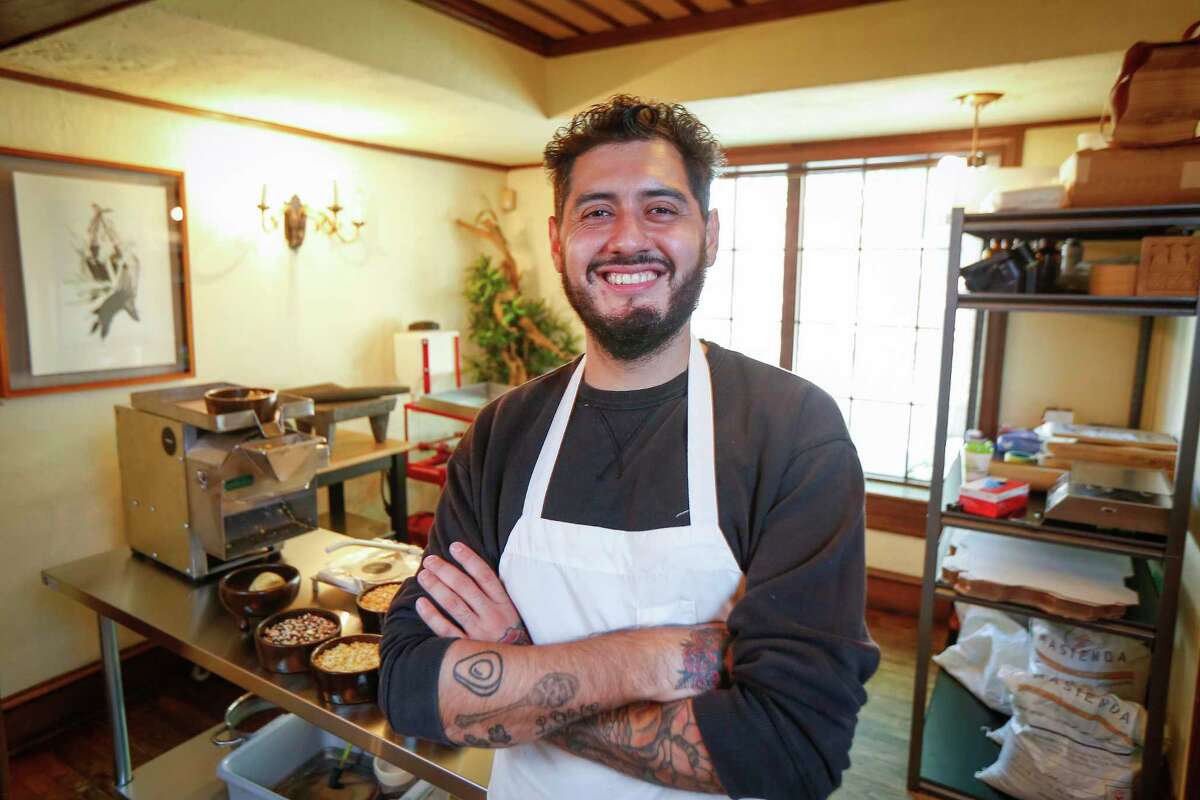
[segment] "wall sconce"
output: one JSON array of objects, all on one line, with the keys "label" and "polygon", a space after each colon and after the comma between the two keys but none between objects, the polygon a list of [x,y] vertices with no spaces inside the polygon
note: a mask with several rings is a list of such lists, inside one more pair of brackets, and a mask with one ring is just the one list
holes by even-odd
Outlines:
[{"label": "wall sconce", "polygon": [[347,209],[340,204],[337,182],[333,181],[333,202],[326,208],[316,209],[315,213],[295,195],[275,213],[269,213],[271,209],[267,202],[267,185],[263,184],[259,206],[262,231],[269,233],[282,226],[285,239],[292,250],[299,249],[304,240],[310,216],[315,230],[343,243],[350,243],[358,239],[365,224],[360,209],[351,214],[350,230],[339,218],[339,214]]}]

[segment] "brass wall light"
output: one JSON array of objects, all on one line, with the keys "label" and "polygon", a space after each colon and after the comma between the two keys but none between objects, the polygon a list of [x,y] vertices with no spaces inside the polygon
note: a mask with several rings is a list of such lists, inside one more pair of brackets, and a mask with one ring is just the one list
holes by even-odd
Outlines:
[{"label": "brass wall light", "polygon": [[340,204],[337,182],[333,181],[333,201],[328,207],[316,209],[315,213],[294,194],[277,212],[272,213],[267,200],[268,185],[263,184],[260,202],[257,207],[260,211],[261,230],[270,233],[282,226],[285,239],[291,249],[298,249],[303,244],[310,217],[315,231],[344,243],[350,243],[358,239],[365,224],[360,210],[352,213],[348,226],[338,216],[347,209]]},{"label": "brass wall light", "polygon": [[973,92],[956,97],[956,101],[962,105],[972,107],[974,115],[971,150],[966,162],[968,167],[980,167],[986,165],[986,156],[979,148],[980,129],[979,122],[981,109],[1003,97],[1003,93],[995,92]]}]

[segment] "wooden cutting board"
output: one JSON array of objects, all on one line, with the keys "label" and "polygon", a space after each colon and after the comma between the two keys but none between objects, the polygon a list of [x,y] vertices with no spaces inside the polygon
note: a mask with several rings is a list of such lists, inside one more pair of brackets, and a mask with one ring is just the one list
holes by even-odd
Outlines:
[{"label": "wooden cutting board", "polygon": [[993,460],[989,465],[988,474],[995,476],[1029,483],[1031,490],[1038,491],[1048,491],[1061,476],[1067,473],[1070,469],[1053,468],[1042,465],[1011,463]]},{"label": "wooden cutting board", "polygon": [[1116,446],[1087,443],[1075,441],[1060,441],[1050,440],[1043,445],[1047,451],[1057,459],[1063,459],[1071,461],[1086,461],[1142,468],[1174,470],[1176,460],[1174,452],[1137,447]]}]

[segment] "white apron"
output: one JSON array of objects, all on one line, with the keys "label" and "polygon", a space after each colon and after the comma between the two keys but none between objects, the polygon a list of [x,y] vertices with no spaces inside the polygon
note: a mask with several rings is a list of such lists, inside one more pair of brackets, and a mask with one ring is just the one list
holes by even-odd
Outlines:
[{"label": "white apron", "polygon": [[[542,517],[546,494],[584,371],[584,358],[578,364],[554,417],[531,478],[521,516],[510,535],[498,567],[500,576],[536,645],[559,643],[635,626],[688,625],[726,619],[743,574],[720,529],[717,513],[712,392],[708,366],[698,340],[692,337],[689,358],[687,412],[689,525],[646,531],[624,531],[549,520]],[[497,800],[700,800],[712,800],[713,795],[656,786],[570,754],[549,743],[537,742],[495,752],[488,797]]]}]

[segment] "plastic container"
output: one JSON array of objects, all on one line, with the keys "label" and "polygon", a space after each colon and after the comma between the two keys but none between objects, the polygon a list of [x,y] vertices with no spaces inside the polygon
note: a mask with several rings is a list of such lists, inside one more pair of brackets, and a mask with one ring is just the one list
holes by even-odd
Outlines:
[{"label": "plastic container", "polygon": [[407,794],[409,789],[413,788],[417,781],[416,777],[411,773],[387,762],[376,756],[373,761],[373,770],[381,792],[380,796],[386,798],[398,798]]},{"label": "plastic container", "polygon": [[288,800],[268,787],[277,785],[317,754],[326,749],[342,750],[346,745],[343,740],[314,726],[293,714],[286,714],[272,721],[220,762],[217,772],[219,778],[227,784],[230,800]]},{"label": "plastic container", "polygon": [[986,477],[988,473],[988,468],[993,455],[994,449],[993,443],[983,436],[982,432],[976,429],[966,431],[966,440],[963,446],[961,462],[962,468],[962,482],[966,483]]}]

